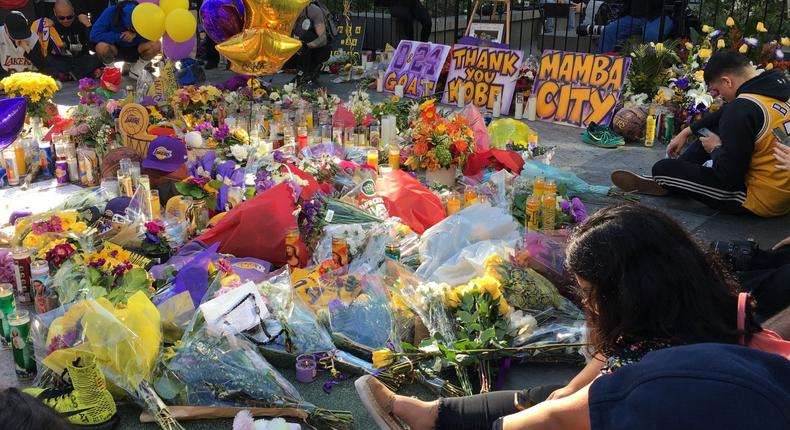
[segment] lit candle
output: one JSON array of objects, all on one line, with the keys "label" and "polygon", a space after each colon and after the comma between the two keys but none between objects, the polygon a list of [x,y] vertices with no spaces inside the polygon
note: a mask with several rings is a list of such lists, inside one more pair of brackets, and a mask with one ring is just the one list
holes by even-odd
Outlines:
[{"label": "lit candle", "polygon": [[310,383],[314,381],[316,377],[316,363],[315,356],[311,354],[305,354],[297,357],[295,366],[296,378],[299,382],[306,383]]},{"label": "lit candle", "polygon": [[400,153],[399,149],[395,148],[390,148],[388,154],[388,159],[389,165],[393,170],[397,170],[399,169]]},{"label": "lit candle", "polygon": [[514,114],[514,118],[517,119],[521,119],[522,117],[523,112],[524,108],[524,98],[523,94],[519,93],[516,96],[515,110]]},{"label": "lit candle", "polygon": [[375,149],[369,149],[367,153],[367,164],[374,168],[378,171],[379,159],[379,153],[378,149],[373,148]]},{"label": "lit candle", "polygon": [[384,86],[384,71],[378,71],[377,77],[377,81],[376,90],[379,93],[383,92]]}]

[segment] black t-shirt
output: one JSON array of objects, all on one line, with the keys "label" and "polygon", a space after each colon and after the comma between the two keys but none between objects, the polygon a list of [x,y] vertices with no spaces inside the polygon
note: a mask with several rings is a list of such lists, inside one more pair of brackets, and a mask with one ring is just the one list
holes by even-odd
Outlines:
[{"label": "black t-shirt", "polygon": [[57,19],[53,17],[54,27],[57,32],[60,36],[64,44],[63,51],[70,51],[74,55],[85,53],[89,51],[90,37],[89,39],[90,29],[77,20],[76,15],[71,25],[67,27],[61,24]]}]

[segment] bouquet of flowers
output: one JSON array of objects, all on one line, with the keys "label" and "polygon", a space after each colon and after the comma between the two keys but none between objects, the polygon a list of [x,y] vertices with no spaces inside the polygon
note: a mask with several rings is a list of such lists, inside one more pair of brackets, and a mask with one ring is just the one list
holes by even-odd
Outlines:
[{"label": "bouquet of flowers", "polygon": [[98,94],[96,90],[99,88],[99,82],[91,78],[80,79],[78,88],[79,104],[87,106],[98,106],[103,103],[103,99]]},{"label": "bouquet of flowers", "polygon": [[430,99],[420,104],[418,116],[409,124],[412,128],[410,154],[405,163],[411,170],[427,170],[431,171],[456,166],[462,169],[468,157],[475,151],[474,134],[467,121],[462,115],[456,114],[448,119],[436,109],[435,99]]},{"label": "bouquet of flowers", "polygon": [[50,116],[47,109],[52,103],[51,97],[60,89],[59,85],[53,78],[46,75],[34,72],[19,72],[3,78],[0,82],[6,94],[11,97],[24,97],[27,101],[27,116],[46,119]]},{"label": "bouquet of flowers", "polygon": [[144,236],[141,243],[141,248],[147,255],[169,255],[170,251],[170,245],[165,233],[165,226],[161,220],[154,220],[145,223],[144,226],[145,229]]},{"label": "bouquet of flowers", "polygon": [[209,209],[221,212],[227,209],[231,188],[242,188],[244,184],[244,169],[236,166],[235,162],[228,160],[214,168],[217,153],[209,151],[196,161],[187,162],[190,176],[176,184],[176,190],[182,195],[187,195],[199,200],[205,200]]},{"label": "bouquet of flowers", "polygon": [[31,217],[22,220],[16,224],[17,237],[21,239],[21,244],[25,247],[42,251],[45,253],[54,246],[52,242],[56,239],[63,239],[67,237],[71,237],[75,238],[85,232],[88,227],[86,223],[80,219],[78,212],[70,210],[47,214],[43,214],[36,217]]},{"label": "bouquet of flowers", "polygon": [[681,61],[676,52],[676,46],[673,42],[668,44],[651,42],[646,44],[638,43],[633,43],[625,47],[623,52],[630,52],[631,62],[626,82],[628,96],[638,96],[644,94],[647,99],[652,99],[660,86],[666,86],[670,77],[670,68]]},{"label": "bouquet of flowers", "polygon": [[420,102],[412,101],[408,99],[401,99],[396,96],[391,97],[386,99],[373,105],[372,111],[372,115],[380,121],[386,116],[393,115],[396,117],[396,123],[398,130],[407,130],[409,127],[409,123],[412,113],[412,107],[415,103],[419,105]]},{"label": "bouquet of flowers", "polygon": [[373,108],[368,93],[363,90],[354,90],[349,96],[348,106],[354,117],[357,125],[362,125],[370,117]]},{"label": "bouquet of flowers", "polygon": [[782,46],[790,46],[790,38],[784,37],[777,39],[769,39],[769,30],[762,21],[756,23],[754,30],[748,31],[739,27],[733,17],[726,18],[723,28],[715,28],[705,24],[702,29],[707,43],[712,47],[719,49],[729,48],[737,50],[751,60],[754,65],[765,70],[771,70],[775,67],[786,72],[790,66],[790,62],[785,61]]}]

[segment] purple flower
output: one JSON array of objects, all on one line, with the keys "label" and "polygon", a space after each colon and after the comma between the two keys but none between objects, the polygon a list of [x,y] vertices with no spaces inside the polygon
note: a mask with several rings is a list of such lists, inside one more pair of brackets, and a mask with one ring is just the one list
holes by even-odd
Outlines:
[{"label": "purple flower", "polygon": [[563,199],[559,201],[559,205],[561,209],[564,213],[568,215],[572,215],[571,210],[571,204],[568,200]]},{"label": "purple flower", "polygon": [[257,172],[255,182],[255,188],[257,194],[261,193],[275,186],[275,182],[271,179],[271,175],[266,170],[262,170]]},{"label": "purple flower", "polygon": [[586,209],[582,201],[579,198],[575,197],[571,199],[571,212],[574,219],[576,223],[581,223],[587,220],[588,216]]},{"label": "purple flower", "polygon": [[333,299],[327,305],[329,310],[332,314],[340,312],[345,310],[346,306],[341,300],[337,299]]},{"label": "purple flower", "polygon": [[79,91],[86,92],[97,89],[97,82],[94,80],[90,78],[84,78],[79,80],[79,84],[78,87]]},{"label": "purple flower", "polygon": [[188,182],[200,188],[203,188],[211,179],[207,177],[192,177]]},{"label": "purple flower", "polygon": [[218,190],[216,206],[216,211],[221,212],[225,211],[229,200],[228,199],[229,187],[226,185],[222,185]]},{"label": "purple flower", "polygon": [[272,155],[273,155],[274,162],[275,161],[279,163],[283,163],[287,162],[287,156],[279,150],[275,150]]},{"label": "purple flower", "polygon": [[145,240],[150,243],[156,245],[160,243],[160,238],[156,235],[149,232],[148,232],[146,233],[145,234]]},{"label": "purple flower", "polygon": [[189,162],[187,163],[190,175],[196,178],[201,177],[210,178],[213,171],[214,162],[216,158],[216,153],[213,151],[208,151],[204,156],[193,162]]},{"label": "purple flower", "polygon": [[674,82],[675,86],[680,89],[683,90],[687,90],[689,86],[690,82],[689,78],[685,77],[684,78],[678,79]]},{"label": "purple flower", "polygon": [[214,131],[213,136],[215,140],[221,141],[225,140],[230,134],[230,131],[228,125],[223,123],[219,127],[214,129]]},{"label": "purple flower", "polygon": [[229,160],[217,167],[216,175],[218,180],[222,181],[229,185],[240,187],[244,186],[244,169],[240,168],[235,168],[235,162]]}]

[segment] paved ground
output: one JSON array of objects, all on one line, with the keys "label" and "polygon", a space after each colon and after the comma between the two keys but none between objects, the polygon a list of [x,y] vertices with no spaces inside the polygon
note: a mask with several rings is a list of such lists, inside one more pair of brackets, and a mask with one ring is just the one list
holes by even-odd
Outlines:
[{"label": "paved ground", "polygon": [[[610,151],[581,144],[579,129],[537,122],[529,126],[537,130],[542,144],[558,146],[553,165],[573,171],[582,178],[594,184],[609,185],[609,175],[612,169],[625,168],[648,174],[653,163],[663,157],[665,149],[661,144],[649,149],[635,144]],[[690,200],[678,198],[644,198],[641,202],[667,212],[704,240],[754,238],[765,247],[769,247],[784,237],[790,235],[790,216],[766,220],[754,217],[724,215]],[[347,381],[334,388],[331,394],[325,394],[318,383],[307,385],[297,383],[297,387],[306,399],[324,408],[349,410],[353,413],[358,429],[371,430],[376,428],[358,400],[351,382]],[[571,378],[578,369],[571,366],[529,366],[513,369],[506,380],[506,388],[520,388],[543,384],[563,383]],[[0,388],[19,384],[14,375],[9,351],[1,351],[0,359]],[[121,407],[123,429],[154,429],[154,425],[142,425],[137,422],[138,409],[131,407]],[[70,84],[65,86],[55,100],[62,104],[76,104],[76,84]],[[330,84],[329,76],[323,76],[322,83],[332,91],[344,97],[353,88],[354,84]],[[230,429],[230,420],[184,425],[191,429]],[[209,75],[209,82],[220,83],[230,75],[223,71],[212,71]],[[417,387],[407,393],[423,397],[429,396],[427,392]],[[286,75],[274,76],[274,84],[282,84],[291,77]],[[285,376],[294,381],[293,375],[284,370]],[[380,97],[374,93],[373,99]]]}]

